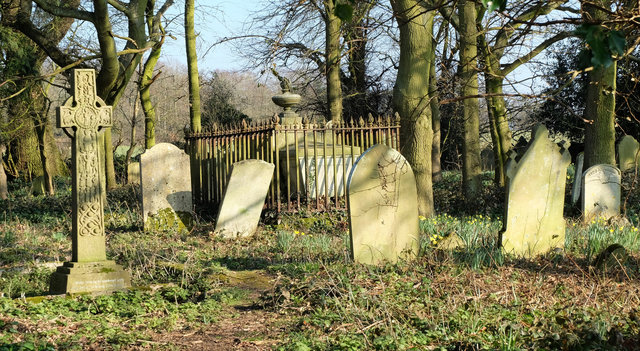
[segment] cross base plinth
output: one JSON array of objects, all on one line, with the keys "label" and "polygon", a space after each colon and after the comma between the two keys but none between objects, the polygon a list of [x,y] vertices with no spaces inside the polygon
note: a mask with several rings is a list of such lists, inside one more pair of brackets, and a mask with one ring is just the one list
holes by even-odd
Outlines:
[{"label": "cross base plinth", "polygon": [[129,273],[113,261],[100,261],[96,262],[66,262],[61,266],[52,274],[50,282],[50,294],[83,293],[93,293],[98,294],[127,289],[131,286]]}]

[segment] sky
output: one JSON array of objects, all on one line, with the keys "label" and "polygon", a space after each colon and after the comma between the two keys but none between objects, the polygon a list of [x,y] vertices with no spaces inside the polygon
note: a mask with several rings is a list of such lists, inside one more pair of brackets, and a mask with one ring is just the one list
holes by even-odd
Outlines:
[{"label": "sky", "polygon": [[[208,50],[212,44],[225,37],[241,35],[243,24],[249,20],[251,12],[260,7],[260,0],[253,0],[231,1],[227,0],[215,2],[215,8],[210,7],[213,5],[197,6],[212,3],[210,0],[196,1],[195,30],[199,35],[197,39],[198,50],[198,67],[201,72],[217,70],[240,70],[244,68],[244,62],[233,52],[231,43],[223,43]],[[185,41],[182,32],[182,18],[178,23],[173,24],[174,31],[181,34],[176,36],[176,40],[168,38],[163,47],[163,61],[171,63],[175,62],[186,66]],[[181,5],[173,5],[173,13],[184,10]],[[169,12],[167,17],[172,16]]]}]

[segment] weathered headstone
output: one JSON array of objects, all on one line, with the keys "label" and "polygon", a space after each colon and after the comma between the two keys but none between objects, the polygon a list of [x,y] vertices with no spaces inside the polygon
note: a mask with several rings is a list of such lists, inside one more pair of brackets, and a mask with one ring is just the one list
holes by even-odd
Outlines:
[{"label": "weathered headstone", "polygon": [[127,165],[127,183],[130,184],[140,184],[140,163],[138,162],[132,162]]},{"label": "weathered headstone", "polygon": [[491,148],[486,148],[481,151],[481,166],[483,171],[490,171],[494,170],[495,166],[495,157],[494,152]]},{"label": "weathered headstone", "polygon": [[259,160],[252,159],[233,163],[224,194],[223,200],[218,213],[215,231],[224,237],[232,238],[252,235],[256,230],[264,204],[266,196],[274,174],[274,164]]},{"label": "weathered headstone", "polygon": [[30,190],[30,194],[34,196],[40,196],[46,194],[45,183],[44,176],[41,175],[33,179],[31,185]]},{"label": "weathered headstone", "polygon": [[145,229],[150,230],[182,230],[190,228],[192,224],[192,194],[190,174],[190,160],[188,155],[174,145],[167,143],[159,143],[144,152],[140,157],[140,167],[143,217]]},{"label": "weathered headstone", "polygon": [[582,185],[582,180],[584,161],[584,153],[582,152],[577,155],[575,166],[575,171],[574,180],[573,184],[571,197],[572,205],[576,205],[580,197]]},{"label": "weathered headstone", "polygon": [[103,204],[102,170],[100,166],[98,148],[99,128],[112,126],[112,108],[104,103],[96,94],[95,72],[91,69],[75,69],[73,75],[72,83],[74,94],[57,111],[57,128],[73,128],[72,161],[73,174],[72,179],[72,260],[63,264],[51,277],[50,290],[53,294],[88,292],[108,292],[130,287],[130,275],[113,261],[106,259]]},{"label": "weathered headstone", "polygon": [[640,161],[640,143],[636,139],[629,135],[626,135],[617,145],[618,149],[619,166],[621,173],[629,170],[635,171]]},{"label": "weathered headstone", "polygon": [[349,222],[350,226],[352,258],[358,263],[375,264],[385,261],[395,262],[400,258],[411,258],[417,253],[419,245],[419,237],[417,197],[417,189],[413,172],[409,164],[399,152],[379,143],[370,148],[360,156],[350,174],[347,185]]},{"label": "weathered headstone", "polygon": [[505,251],[523,257],[532,257],[564,246],[565,236],[565,221],[563,217],[564,198],[566,179],[566,171],[571,159],[568,150],[553,143],[548,137],[548,131],[543,125],[537,125],[532,132],[532,137],[527,148],[518,156],[511,152],[506,166],[507,184],[507,189],[504,227],[501,233],[501,242]]},{"label": "weathered headstone", "polygon": [[2,159],[4,155],[6,148],[5,144],[0,144],[0,199],[6,200],[8,198],[8,194],[7,179],[6,174],[4,170],[3,160]]},{"label": "weathered headstone", "polygon": [[583,174],[582,197],[582,205],[583,219],[587,221],[592,219],[601,217],[607,219],[620,215],[621,185],[621,173],[619,169],[611,165],[601,164],[595,165],[587,169]]}]

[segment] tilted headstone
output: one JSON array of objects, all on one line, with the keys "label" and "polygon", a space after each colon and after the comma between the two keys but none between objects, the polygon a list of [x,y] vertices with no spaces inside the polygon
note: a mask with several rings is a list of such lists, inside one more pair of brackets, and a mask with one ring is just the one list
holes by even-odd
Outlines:
[{"label": "tilted headstone", "polygon": [[224,237],[230,238],[237,237],[243,237],[251,235],[256,231],[267,193],[273,177],[275,165],[261,160],[250,159],[234,163],[231,169],[221,205],[217,217],[215,231]]},{"label": "tilted headstone", "polygon": [[507,183],[507,189],[504,227],[501,233],[501,241],[505,252],[514,254],[521,257],[530,257],[550,251],[551,249],[564,247],[565,235],[565,221],[563,217],[564,198],[566,179],[566,171],[571,159],[569,152],[564,147],[560,147],[548,138],[548,131],[543,125],[537,125],[532,132],[532,137],[527,148],[517,157],[514,152],[510,153],[506,167]]},{"label": "tilted headstone", "polygon": [[636,139],[629,135],[627,135],[617,144],[618,150],[619,166],[621,173],[630,170],[634,172],[640,161],[640,143]]},{"label": "tilted headstone", "polygon": [[584,153],[582,152],[578,154],[576,159],[575,170],[574,180],[573,184],[571,197],[572,205],[576,205],[580,197],[582,185],[582,180],[584,161]]},{"label": "tilted headstone", "polygon": [[140,168],[142,196],[142,207],[145,230],[180,230],[189,229],[192,225],[192,195],[190,171],[190,160],[188,155],[173,144],[165,143],[159,143],[144,152],[140,157]]},{"label": "tilted headstone", "polygon": [[585,171],[583,175],[582,195],[582,205],[583,219],[586,221],[596,218],[601,218],[607,219],[620,215],[621,185],[621,173],[619,169],[611,165],[603,164],[592,166]]},{"label": "tilted headstone", "polygon": [[138,162],[132,162],[127,165],[127,180],[128,184],[140,184],[140,163]]},{"label": "tilted headstone", "polygon": [[6,148],[5,144],[0,144],[0,199],[6,200],[8,197],[8,193],[7,178],[6,174],[4,170],[4,167],[2,159],[4,155]]},{"label": "tilted headstone", "polygon": [[410,165],[400,153],[382,144],[378,144],[371,147],[360,156],[350,174],[347,185],[348,211],[350,228],[352,257],[358,263],[377,264],[383,261],[395,262],[400,258],[410,258],[416,256],[419,246],[419,237],[417,195],[416,181]]},{"label": "tilted headstone", "polygon": [[57,268],[51,279],[50,290],[53,294],[88,292],[108,292],[130,287],[130,275],[114,262],[106,259],[102,185],[104,174],[100,166],[98,148],[99,128],[112,126],[112,108],[104,103],[96,94],[95,73],[93,69],[76,69],[73,73],[72,83],[74,94],[57,111],[57,128],[72,128],[72,194],[72,260]]},{"label": "tilted headstone", "polygon": [[481,166],[483,171],[490,171],[494,170],[495,166],[495,155],[493,150],[489,148],[486,148],[481,151]]}]

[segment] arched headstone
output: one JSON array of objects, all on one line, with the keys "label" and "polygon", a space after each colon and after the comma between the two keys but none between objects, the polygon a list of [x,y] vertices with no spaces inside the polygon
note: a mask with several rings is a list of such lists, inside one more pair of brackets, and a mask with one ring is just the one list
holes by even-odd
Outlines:
[{"label": "arched headstone", "polygon": [[375,264],[385,261],[396,262],[400,257],[410,258],[417,254],[419,243],[417,192],[415,177],[409,164],[399,152],[379,143],[370,148],[360,156],[350,174],[347,185],[349,222],[350,226],[352,258],[358,263]]}]

